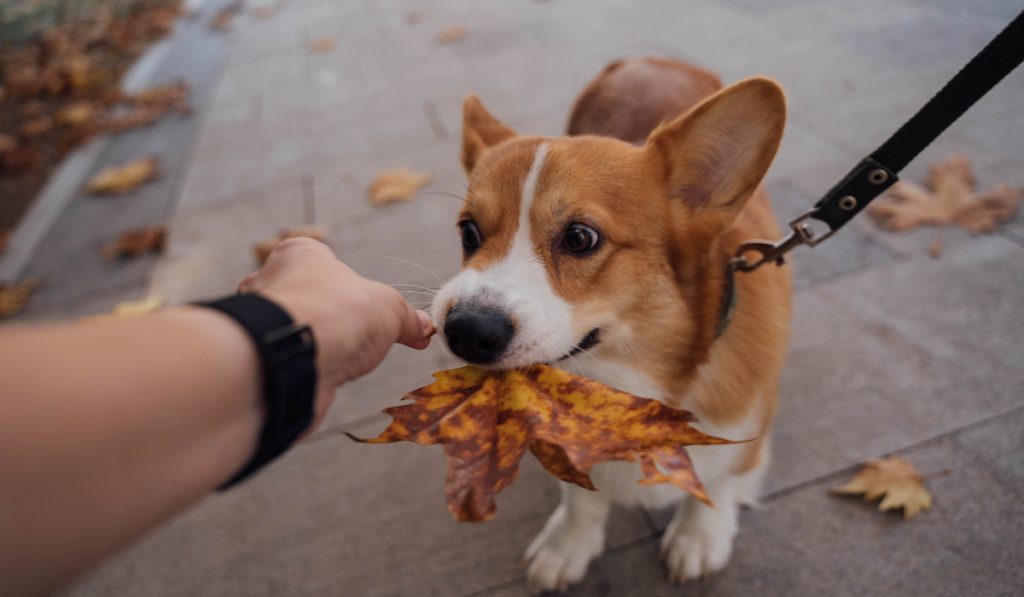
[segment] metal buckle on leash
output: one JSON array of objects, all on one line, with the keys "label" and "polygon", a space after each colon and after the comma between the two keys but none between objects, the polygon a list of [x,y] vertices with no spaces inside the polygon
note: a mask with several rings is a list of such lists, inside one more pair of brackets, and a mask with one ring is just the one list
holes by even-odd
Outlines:
[{"label": "metal buckle on leash", "polygon": [[[782,266],[785,262],[784,256],[792,249],[800,245],[805,245],[813,247],[830,237],[836,231],[832,229],[819,233],[815,231],[807,221],[816,212],[817,208],[812,208],[789,222],[791,232],[782,239],[776,242],[761,240],[754,240],[745,242],[739,246],[733,258],[732,265],[737,271],[750,272],[769,262]],[[753,262],[747,260],[746,253],[755,252],[761,256]]]}]

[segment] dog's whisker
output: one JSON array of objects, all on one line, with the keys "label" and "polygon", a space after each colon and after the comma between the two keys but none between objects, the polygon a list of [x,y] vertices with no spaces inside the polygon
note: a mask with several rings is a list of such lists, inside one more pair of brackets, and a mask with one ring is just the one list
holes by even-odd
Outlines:
[{"label": "dog's whisker", "polygon": [[402,258],[391,256],[374,254],[370,257],[389,259],[413,266],[431,275],[439,281],[444,282],[443,278],[429,269],[421,265]]},{"label": "dog's whisker", "polygon": [[425,286],[418,284],[409,284],[401,282],[386,282],[385,285],[396,289],[399,287],[405,287],[414,288],[420,290],[429,291],[435,293],[441,289],[430,286]]},{"label": "dog's whisker", "polygon": [[468,183],[446,166],[440,163],[438,165],[448,174],[462,186],[468,191]]},{"label": "dog's whisker", "polygon": [[442,191],[421,191],[420,194],[423,195],[435,195],[453,198],[458,200],[461,203],[465,203],[468,199],[462,196],[455,193],[451,193]]}]

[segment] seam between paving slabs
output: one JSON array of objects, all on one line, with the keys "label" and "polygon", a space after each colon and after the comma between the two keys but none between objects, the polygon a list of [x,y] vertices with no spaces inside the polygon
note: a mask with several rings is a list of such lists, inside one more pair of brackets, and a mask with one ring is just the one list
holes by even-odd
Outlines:
[{"label": "seam between paving slabs", "polygon": [[[980,457],[974,452],[966,447],[961,443],[960,439],[964,431],[960,429],[951,439],[950,443],[952,447],[974,463],[978,469],[997,485],[1016,498],[1020,502],[1024,505],[1024,494],[1022,494],[1014,487],[1008,484],[1000,474],[991,466],[989,462]],[[1012,410],[1011,413],[1006,413],[1002,416],[1012,414]]]}]

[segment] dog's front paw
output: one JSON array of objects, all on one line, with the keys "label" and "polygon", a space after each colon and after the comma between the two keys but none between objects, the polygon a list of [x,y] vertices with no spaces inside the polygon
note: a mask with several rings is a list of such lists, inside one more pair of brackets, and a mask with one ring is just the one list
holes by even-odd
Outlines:
[{"label": "dog's front paw", "polygon": [[702,577],[722,569],[732,555],[732,541],[735,533],[724,529],[701,527],[676,531],[671,524],[662,540],[662,557],[669,572],[669,579],[676,584]]},{"label": "dog's front paw", "polygon": [[567,518],[564,508],[560,506],[551,516],[544,528],[528,548],[525,557],[527,568],[526,576],[529,589],[534,593],[551,590],[565,591],[568,586],[581,580],[585,574],[589,563],[603,551],[605,540],[604,525],[590,522],[570,522]]}]

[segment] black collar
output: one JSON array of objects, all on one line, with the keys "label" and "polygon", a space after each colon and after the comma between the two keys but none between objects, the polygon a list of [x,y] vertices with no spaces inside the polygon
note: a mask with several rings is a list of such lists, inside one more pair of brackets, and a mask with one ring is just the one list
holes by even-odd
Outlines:
[{"label": "black collar", "polygon": [[736,302],[735,283],[735,269],[731,263],[726,266],[725,275],[725,286],[719,310],[719,316],[715,332],[716,339],[722,335],[730,322],[734,311]]}]

